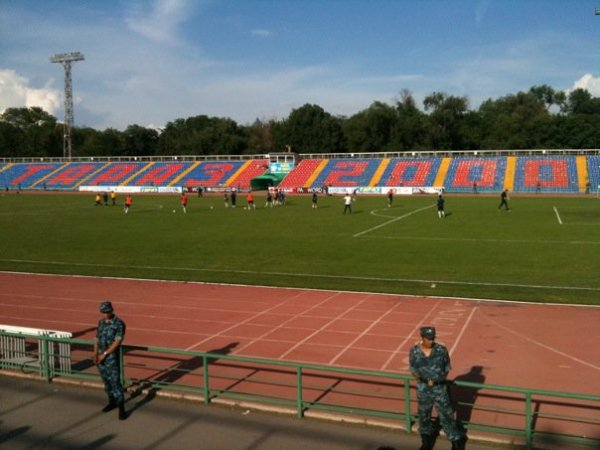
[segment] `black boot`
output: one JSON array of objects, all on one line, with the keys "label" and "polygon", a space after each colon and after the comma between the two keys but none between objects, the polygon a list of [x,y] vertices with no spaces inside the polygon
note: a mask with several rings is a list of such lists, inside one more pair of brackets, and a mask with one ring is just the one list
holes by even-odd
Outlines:
[{"label": "black boot", "polygon": [[465,438],[461,438],[461,439],[453,441],[451,441],[452,443],[452,450],[465,450],[465,442],[466,442]]},{"label": "black boot", "polygon": [[117,404],[114,399],[110,398],[109,402],[102,410],[103,413],[109,412],[117,407]]},{"label": "black boot", "polygon": [[432,440],[430,435],[425,434],[421,434],[422,444],[419,450],[432,450]]},{"label": "black boot", "polygon": [[127,417],[127,413],[125,410],[124,404],[122,403],[118,405],[119,410],[118,415],[119,420],[125,420]]}]

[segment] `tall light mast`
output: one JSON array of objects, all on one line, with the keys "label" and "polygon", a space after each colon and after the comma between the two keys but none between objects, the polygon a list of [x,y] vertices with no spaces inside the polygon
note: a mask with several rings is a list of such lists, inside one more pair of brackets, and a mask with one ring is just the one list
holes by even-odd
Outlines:
[{"label": "tall light mast", "polygon": [[69,160],[72,158],[72,150],[71,131],[74,125],[72,88],[71,63],[77,61],[81,61],[85,59],[83,54],[79,52],[73,52],[69,53],[54,54],[49,60],[53,63],[60,63],[64,68],[65,73],[64,88],[64,101],[65,117],[63,131],[63,156]]}]

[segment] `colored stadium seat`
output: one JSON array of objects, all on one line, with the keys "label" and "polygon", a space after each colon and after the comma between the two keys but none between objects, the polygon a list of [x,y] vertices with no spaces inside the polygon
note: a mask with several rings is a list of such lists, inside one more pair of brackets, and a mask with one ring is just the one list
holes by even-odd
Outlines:
[{"label": "colored stadium seat", "polygon": [[[500,156],[494,157],[472,156],[405,158],[369,158],[303,159],[283,180],[279,186],[283,188],[321,188],[326,185],[341,187],[430,186],[443,185],[448,192],[472,192],[474,182],[479,192],[499,192],[505,187],[512,187],[511,191],[529,193],[537,192],[566,193],[583,192],[587,183],[594,192],[600,183],[600,156],[546,155],[532,156],[526,155],[514,157]],[[248,189],[252,179],[265,173],[269,166],[269,159],[241,160],[215,161],[124,162],[8,163],[0,163],[0,185],[4,188],[73,190],[81,186],[149,186],[222,187],[227,186]]]}]

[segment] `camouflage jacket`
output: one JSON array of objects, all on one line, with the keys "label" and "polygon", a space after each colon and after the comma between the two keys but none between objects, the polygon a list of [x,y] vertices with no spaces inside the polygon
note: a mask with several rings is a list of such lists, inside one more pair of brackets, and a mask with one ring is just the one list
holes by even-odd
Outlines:
[{"label": "camouflage jacket", "polygon": [[437,382],[445,380],[448,373],[451,369],[450,357],[447,348],[441,344],[435,343],[429,356],[424,355],[420,342],[411,348],[409,355],[409,369],[411,373],[421,380],[432,380]]}]

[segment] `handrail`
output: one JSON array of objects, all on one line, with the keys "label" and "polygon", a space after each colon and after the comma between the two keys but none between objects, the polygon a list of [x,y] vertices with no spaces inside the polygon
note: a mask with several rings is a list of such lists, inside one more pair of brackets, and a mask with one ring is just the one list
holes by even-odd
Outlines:
[{"label": "handrail", "polygon": [[71,158],[59,157],[37,157],[33,156],[25,157],[0,157],[0,163],[35,163],[88,162],[92,161],[101,162],[164,162],[175,161],[179,162],[186,161],[234,161],[258,159],[296,158],[298,161],[304,159],[324,159],[385,158],[407,158],[430,157],[461,156],[516,156],[539,155],[543,156],[560,155],[600,155],[600,148],[572,149],[549,148],[547,149],[534,149],[470,150],[466,149],[460,150],[413,150],[407,151],[373,152],[325,153],[292,154],[282,153],[267,153],[232,155],[168,155],[146,156],[75,156]]},{"label": "handrail", "polygon": [[[414,405],[415,389],[412,376],[405,374],[250,357],[212,352],[189,351],[155,346],[125,345],[120,346],[121,375],[126,385],[189,392],[200,396],[206,404],[219,397],[287,407],[296,411],[297,417],[302,418],[308,410],[332,411],[340,414],[382,418],[393,422],[403,421],[405,430],[410,433],[417,418],[411,411]],[[545,439],[554,439],[570,443],[596,447],[600,445],[600,433],[590,436],[536,430],[536,421],[547,416],[557,420],[574,421],[600,428],[600,396],[596,395],[479,383],[467,381],[454,381],[456,388],[475,390],[483,397],[482,391],[507,394],[507,397],[488,395],[495,403],[482,409],[473,404],[467,405],[475,410],[491,411],[499,415],[505,414],[522,419],[522,426],[494,421],[487,423],[468,422],[464,424],[467,430],[506,435],[519,439],[528,448]],[[0,354],[3,354],[2,344],[7,338],[35,340],[39,343],[39,375],[49,382],[58,377],[69,377],[99,380],[90,358],[93,340],[20,334],[0,330]],[[539,405],[555,405],[547,399],[579,400],[584,403],[566,402],[559,405],[594,413],[587,418],[555,413],[546,415],[538,412]],[[66,372],[50,361],[59,355],[54,353],[54,343],[70,344],[71,371]],[[0,356],[0,370],[30,370],[29,363],[12,362]],[[500,404],[503,400],[522,404],[519,408],[508,409]],[[277,392],[286,387],[286,395],[265,393],[264,384]],[[179,379],[186,377],[194,381],[190,386]],[[345,384],[359,386],[350,389]],[[173,360],[175,365],[165,366]],[[264,379],[264,374],[273,377]]]}]

